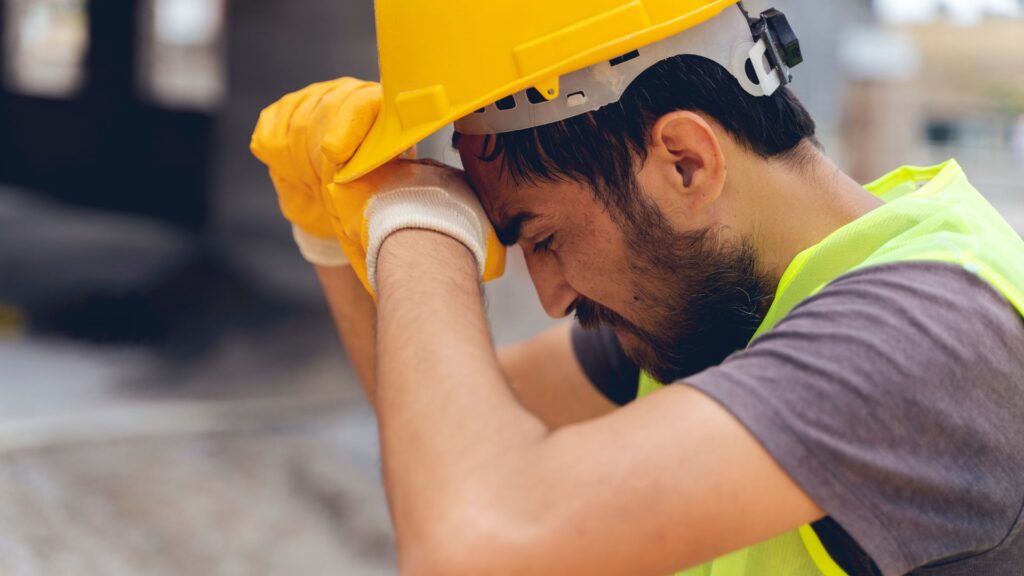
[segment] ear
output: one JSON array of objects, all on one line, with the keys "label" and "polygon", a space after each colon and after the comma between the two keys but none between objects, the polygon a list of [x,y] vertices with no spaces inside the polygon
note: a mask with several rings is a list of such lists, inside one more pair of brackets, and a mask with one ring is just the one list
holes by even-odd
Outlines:
[{"label": "ear", "polygon": [[651,177],[657,179],[661,185],[674,193],[675,201],[682,201],[684,209],[691,214],[701,211],[719,199],[724,188],[727,172],[721,142],[715,130],[703,116],[689,111],[677,111],[662,116],[652,128],[647,168],[653,170]]}]

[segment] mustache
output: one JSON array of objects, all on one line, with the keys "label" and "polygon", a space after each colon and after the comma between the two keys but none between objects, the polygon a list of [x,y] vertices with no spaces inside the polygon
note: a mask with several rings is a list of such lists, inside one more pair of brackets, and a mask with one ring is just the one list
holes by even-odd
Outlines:
[{"label": "mustache", "polygon": [[582,328],[586,330],[596,330],[602,326],[621,327],[632,329],[633,325],[627,320],[613,311],[585,298],[580,298],[574,306],[575,312],[575,318]]}]

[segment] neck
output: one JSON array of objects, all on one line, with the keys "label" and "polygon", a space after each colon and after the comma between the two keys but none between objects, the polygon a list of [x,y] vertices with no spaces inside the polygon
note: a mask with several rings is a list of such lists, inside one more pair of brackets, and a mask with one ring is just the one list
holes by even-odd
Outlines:
[{"label": "neck", "polygon": [[757,194],[748,205],[752,209],[747,218],[751,225],[748,232],[760,254],[762,268],[777,283],[795,258],[803,251],[819,243],[839,229],[883,205],[882,201],[870,193],[838,168],[816,148],[806,142],[800,153],[806,155],[801,161],[757,159],[763,165],[748,173],[755,175],[756,182],[747,182],[744,190],[756,190]]}]

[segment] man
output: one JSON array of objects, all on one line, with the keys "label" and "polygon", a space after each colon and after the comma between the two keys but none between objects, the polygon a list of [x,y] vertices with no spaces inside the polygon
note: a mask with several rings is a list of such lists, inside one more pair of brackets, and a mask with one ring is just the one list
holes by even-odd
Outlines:
[{"label": "man", "polygon": [[[818,149],[810,116],[784,85],[801,57],[792,30],[777,11],[752,18],[735,1],[519,3],[518,7],[379,1],[378,12],[383,87],[348,79],[311,86],[264,111],[252,149],[267,163],[303,253],[317,268],[344,342],[379,416],[385,476],[403,574],[589,574],[612,575],[897,574],[1018,574],[1024,566],[1024,243],[973,188],[955,161],[930,169],[903,168],[864,188],[840,172]],[[496,240],[523,248],[539,298],[550,315],[580,320],[516,347],[494,351],[485,320],[479,280],[500,276],[503,253]],[[428,163],[390,159],[452,119],[466,174]]]}]

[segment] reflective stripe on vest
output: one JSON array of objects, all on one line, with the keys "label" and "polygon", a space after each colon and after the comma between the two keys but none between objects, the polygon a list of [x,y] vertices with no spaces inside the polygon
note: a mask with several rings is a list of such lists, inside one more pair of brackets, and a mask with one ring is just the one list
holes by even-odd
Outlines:
[{"label": "reflective stripe on vest", "polygon": [[[842,228],[796,257],[782,277],[772,306],[753,339],[764,335],[801,302],[819,292],[835,279],[861,269],[900,262],[929,261],[956,264],[976,274],[997,290],[1024,316],[1024,241],[970,183],[956,160],[931,168],[904,167],[867,186],[868,190],[887,203],[883,206]],[[832,559],[810,525],[798,530],[695,568],[682,572],[677,576],[752,576],[768,574],[790,576],[844,576],[844,572]],[[638,399],[654,392],[663,386],[644,373],[640,380]]]}]

